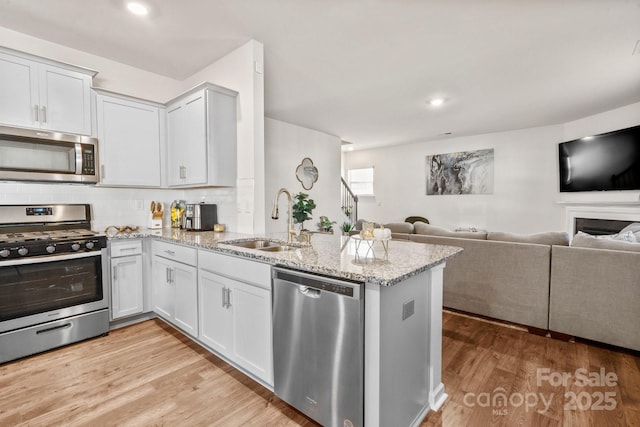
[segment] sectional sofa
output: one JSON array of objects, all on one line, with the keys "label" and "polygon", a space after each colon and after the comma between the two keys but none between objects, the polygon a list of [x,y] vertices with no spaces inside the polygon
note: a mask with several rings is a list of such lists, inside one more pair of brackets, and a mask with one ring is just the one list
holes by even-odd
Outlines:
[{"label": "sectional sofa", "polygon": [[[532,333],[545,333],[549,330],[556,336],[574,336],[640,351],[640,243],[633,243],[594,238],[584,235],[576,236],[571,243],[568,234],[563,232],[551,232],[526,235],[498,232],[472,231],[451,231],[423,223],[385,223],[392,231],[393,239],[462,247],[465,251],[448,262],[444,274],[444,307],[528,326]],[[640,242],[640,223],[635,230]]]}]

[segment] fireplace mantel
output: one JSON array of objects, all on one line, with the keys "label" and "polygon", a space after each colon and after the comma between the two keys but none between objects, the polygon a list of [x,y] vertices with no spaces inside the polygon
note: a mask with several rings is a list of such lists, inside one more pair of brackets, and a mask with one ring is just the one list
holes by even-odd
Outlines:
[{"label": "fireplace mantel", "polygon": [[555,203],[560,205],[569,206],[609,206],[613,207],[618,206],[636,206],[640,207],[640,200],[634,200],[630,201],[620,201],[616,202],[606,201],[556,201]]},{"label": "fireplace mantel", "polygon": [[640,202],[636,201],[632,202],[600,202],[596,203],[584,202],[580,202],[560,203],[566,206],[566,230],[570,235],[574,235],[575,231],[574,227],[576,218],[602,219],[640,222]]}]

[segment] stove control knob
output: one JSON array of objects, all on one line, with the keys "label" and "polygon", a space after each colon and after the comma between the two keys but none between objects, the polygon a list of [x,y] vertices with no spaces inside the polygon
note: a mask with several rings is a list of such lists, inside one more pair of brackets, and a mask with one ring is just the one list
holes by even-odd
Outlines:
[{"label": "stove control knob", "polygon": [[87,241],[85,245],[86,249],[91,250],[94,248],[94,242],[89,241],[88,243]]},{"label": "stove control knob", "polygon": [[6,258],[10,255],[10,251],[6,249],[2,249],[1,251],[0,249],[0,257],[5,258]]},{"label": "stove control knob", "polygon": [[54,245],[48,245],[46,248],[46,252],[50,254],[55,252],[56,248]]},{"label": "stove control knob", "polygon": [[74,251],[78,251],[80,248],[80,244],[76,242],[75,242],[71,245],[71,249]]},{"label": "stove control knob", "polygon": [[24,247],[22,247],[18,249],[18,253],[20,256],[24,256],[28,254],[28,249]]}]

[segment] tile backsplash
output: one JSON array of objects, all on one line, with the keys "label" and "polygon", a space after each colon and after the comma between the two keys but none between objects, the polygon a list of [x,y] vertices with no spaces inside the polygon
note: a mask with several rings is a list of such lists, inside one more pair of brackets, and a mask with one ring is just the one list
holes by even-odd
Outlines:
[{"label": "tile backsplash", "polygon": [[92,205],[92,228],[98,231],[103,230],[110,225],[120,226],[127,225],[146,227],[150,205],[152,200],[163,202],[165,213],[163,223],[165,227],[170,227],[170,219],[169,210],[172,201],[178,199],[185,200],[189,203],[198,203],[203,201],[207,203],[214,203],[218,205],[218,221],[224,224],[228,230],[235,231],[237,225],[236,188],[162,189],[122,188],[111,188],[89,185],[67,184],[51,184],[12,182],[0,182],[0,204],[88,203]]}]

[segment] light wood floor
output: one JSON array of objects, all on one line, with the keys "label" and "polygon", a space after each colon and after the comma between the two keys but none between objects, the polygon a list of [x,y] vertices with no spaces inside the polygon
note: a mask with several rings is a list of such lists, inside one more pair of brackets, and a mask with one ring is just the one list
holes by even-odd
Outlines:
[{"label": "light wood floor", "polygon": [[[0,426],[209,426],[317,426],[268,391],[159,320],[153,320],[111,332],[109,336],[91,340],[0,366]],[[421,426],[616,426],[640,426],[640,357],[636,354],[615,351],[581,343],[568,343],[533,335],[521,330],[445,311],[443,331],[443,379],[449,398],[440,411],[428,415]],[[574,376],[577,368],[586,368],[587,372],[615,372],[618,378],[614,387],[577,387]],[[553,386],[545,382],[537,386],[537,368],[549,368],[550,373],[571,373],[566,386]],[[546,401],[552,401],[548,412],[538,413],[545,408],[542,402],[528,409],[517,400],[519,394],[533,402],[531,393],[542,394]],[[593,395],[598,392],[610,393],[600,406],[613,406],[611,399],[615,400],[615,410],[594,410],[595,400],[587,407],[586,394]],[[498,387],[503,387],[509,399],[506,406],[484,406],[486,396],[493,398]],[[583,399],[576,404],[586,409],[565,410],[567,390]]]}]

